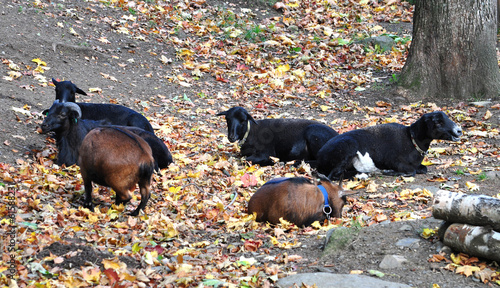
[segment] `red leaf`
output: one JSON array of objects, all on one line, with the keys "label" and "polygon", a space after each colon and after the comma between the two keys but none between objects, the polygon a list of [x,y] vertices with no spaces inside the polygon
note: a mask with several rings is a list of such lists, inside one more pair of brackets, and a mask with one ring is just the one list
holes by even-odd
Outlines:
[{"label": "red leaf", "polygon": [[110,282],[110,285],[112,285],[118,281],[119,281],[119,277],[117,273],[112,269],[107,269],[103,271],[105,272],[104,273],[108,278]]},{"label": "red leaf", "polygon": [[243,187],[256,186],[258,183],[256,177],[254,175],[250,175],[246,173],[241,177],[241,181],[243,182]]}]

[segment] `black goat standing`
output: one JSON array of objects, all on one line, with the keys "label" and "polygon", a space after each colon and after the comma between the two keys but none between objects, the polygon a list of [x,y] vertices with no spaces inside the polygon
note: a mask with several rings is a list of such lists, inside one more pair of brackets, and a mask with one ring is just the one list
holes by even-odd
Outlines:
[{"label": "black goat standing", "polygon": [[[81,119],[100,120],[105,120],[109,123],[114,125],[133,126],[138,127],[144,130],[155,133],[150,123],[144,116],[133,110],[124,106],[113,104],[87,103],[76,103],[81,109]],[[56,100],[62,103],[69,102],[75,102],[75,93],[86,95],[86,93],[70,81],[58,81],[52,78],[52,81],[56,88]]]},{"label": "black goat standing", "polygon": [[58,150],[57,164],[69,166],[77,163],[78,157],[78,150],[83,140],[89,131],[94,128],[107,123],[105,121],[81,120],[81,111],[79,106],[74,103],[60,103],[56,101],[54,103],[46,113],[47,115],[41,126],[41,133],[55,132],[54,136]]},{"label": "black goat standing", "polygon": [[[86,119],[81,119],[81,111],[80,106],[73,102],[62,103],[55,101],[51,108],[47,111],[47,115],[41,126],[41,133],[55,132],[56,144],[58,148],[58,152],[57,164],[69,166],[77,163],[78,157],[78,151],[83,140],[89,131],[96,127],[110,124],[103,120],[99,121],[95,121]],[[128,126],[115,126],[134,133],[144,139],[151,147],[155,161],[155,168],[160,169],[167,168],[169,164],[173,162],[172,157],[168,149],[162,140],[156,137],[154,133],[136,127]]]},{"label": "black goat standing", "polygon": [[129,192],[135,190],[137,184],[139,184],[141,199],[139,206],[129,215],[137,216],[142,208],[144,209],[150,196],[149,189],[154,168],[154,161],[150,146],[140,137],[135,134],[123,129],[113,126],[108,127],[99,127],[90,131],[84,139],[79,150],[79,163],[85,189],[85,199],[84,206],[88,208],[92,208],[92,193],[93,189],[92,182],[105,186],[110,187],[116,192],[116,205],[129,202],[132,197]]},{"label": "black goat standing", "polygon": [[380,170],[385,175],[411,175],[427,173],[427,167],[421,164],[432,140],[436,139],[458,141],[462,131],[458,125],[448,118],[446,114],[440,111],[425,114],[410,126],[394,123],[379,125],[347,132],[328,141],[318,152],[318,172],[327,175],[331,179],[336,179],[344,177],[349,178],[360,172],[375,172]]},{"label": "black goat standing", "polygon": [[217,114],[217,116],[225,116],[228,129],[228,138],[230,142],[239,141],[241,155],[254,164],[267,165],[272,165],[273,163],[270,156],[279,158],[281,161],[302,160],[315,160],[319,148],[331,138],[339,134],[331,128],[316,121],[300,119],[267,119],[255,121],[251,115],[242,107],[234,107],[226,111]]}]

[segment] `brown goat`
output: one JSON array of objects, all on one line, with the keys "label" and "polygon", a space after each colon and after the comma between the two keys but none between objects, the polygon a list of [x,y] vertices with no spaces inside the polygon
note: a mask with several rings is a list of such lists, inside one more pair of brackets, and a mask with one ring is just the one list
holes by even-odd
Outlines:
[{"label": "brown goat", "polygon": [[132,197],[130,191],[135,190],[136,184],[139,184],[141,199],[139,206],[129,215],[137,216],[142,208],[144,209],[150,196],[149,188],[155,165],[151,149],[147,142],[135,134],[112,126],[95,128],[87,134],[82,143],[79,150],[79,163],[85,189],[85,196],[84,207],[92,208],[92,182],[105,186],[110,187],[116,192],[116,204],[125,203],[129,202]]},{"label": "brown goat", "polygon": [[324,221],[327,217],[323,210],[330,210],[325,207],[325,198],[318,185],[322,185],[325,189],[328,195],[328,202],[331,208],[331,217],[342,218],[342,209],[346,201],[346,196],[356,194],[356,192],[345,192],[339,185],[335,185],[324,176],[318,179],[317,185],[308,179],[303,177],[289,178],[280,178],[269,181],[256,191],[249,201],[248,206],[248,213],[256,213],[256,221],[263,222],[267,221],[272,224],[278,224],[280,217],[298,226],[308,226],[316,221]]}]

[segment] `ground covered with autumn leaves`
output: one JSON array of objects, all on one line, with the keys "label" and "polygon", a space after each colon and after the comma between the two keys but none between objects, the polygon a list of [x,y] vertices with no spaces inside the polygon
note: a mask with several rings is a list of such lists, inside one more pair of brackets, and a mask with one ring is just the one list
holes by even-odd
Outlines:
[{"label": "ground covered with autumn leaves", "polygon": [[[445,254],[433,233],[439,222],[431,218],[432,193],[440,189],[498,197],[500,176],[498,126],[500,119],[499,102],[478,103],[410,97],[392,87],[411,43],[412,5],[397,0],[377,1],[215,1],[8,1],[0,9],[0,102],[0,175],[2,242],[1,283],[13,287],[81,287],[97,285],[120,287],[272,287],[280,277],[303,272],[360,273],[418,287],[498,287],[500,279],[497,263],[450,251]],[[391,121],[408,125],[425,113],[442,109],[465,130],[461,142],[434,142],[425,161],[430,173],[413,177],[372,176],[368,180],[344,182],[344,188],[359,191],[344,208],[343,218],[301,229],[287,223],[273,227],[255,222],[245,213],[247,200],[264,182],[275,177],[309,175],[310,167],[279,163],[269,167],[253,166],[238,157],[238,147],[226,141],[225,121],[214,114],[236,105],[243,106],[257,119],[275,117],[316,119],[341,132]],[[176,164],[154,176],[153,193],[145,212],[139,217],[128,217],[124,212],[136,208],[137,198],[125,208],[113,206],[115,192],[96,186],[93,194],[98,207],[95,211],[80,208],[84,193],[78,167],[59,167],[53,163],[57,153],[52,139],[35,131],[43,119],[40,112],[51,105],[55,94],[49,79],[71,80],[90,95],[76,100],[127,105],[145,115],[172,152]],[[339,226],[353,227],[354,234],[348,244],[336,250],[323,249],[326,231]],[[403,255],[408,260],[400,269],[382,270],[378,265],[385,254]],[[389,51],[363,38],[385,35],[395,41]],[[401,248],[394,243],[407,237],[419,238],[418,245]]]}]

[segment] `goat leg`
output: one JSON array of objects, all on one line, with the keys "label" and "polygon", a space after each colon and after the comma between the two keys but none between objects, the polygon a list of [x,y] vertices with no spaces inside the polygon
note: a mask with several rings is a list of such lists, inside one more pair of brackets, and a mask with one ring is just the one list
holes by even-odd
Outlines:
[{"label": "goat leg", "polygon": [[84,178],[84,180],[85,198],[83,207],[93,210],[92,195],[93,188],[92,183],[90,180],[86,179],[86,177],[82,177]]},{"label": "goat leg", "polygon": [[140,183],[139,185],[141,197],[141,201],[136,210],[129,214],[132,216],[137,216],[142,208],[143,209],[144,209],[150,197],[150,193],[148,187],[148,185],[144,183]]}]

